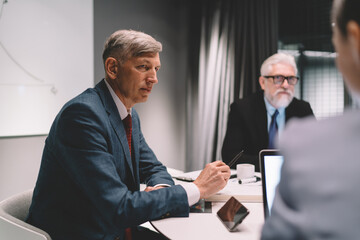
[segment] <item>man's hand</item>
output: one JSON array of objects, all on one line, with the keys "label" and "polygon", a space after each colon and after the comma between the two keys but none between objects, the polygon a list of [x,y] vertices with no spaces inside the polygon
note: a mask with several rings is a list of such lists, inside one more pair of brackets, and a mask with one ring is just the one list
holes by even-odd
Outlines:
[{"label": "man's hand", "polygon": [[224,162],[220,161],[216,161],[206,165],[206,166],[195,181],[193,183],[199,188],[200,194],[200,198],[206,198],[216,193],[225,187],[229,178],[231,174],[229,166],[227,166]]}]

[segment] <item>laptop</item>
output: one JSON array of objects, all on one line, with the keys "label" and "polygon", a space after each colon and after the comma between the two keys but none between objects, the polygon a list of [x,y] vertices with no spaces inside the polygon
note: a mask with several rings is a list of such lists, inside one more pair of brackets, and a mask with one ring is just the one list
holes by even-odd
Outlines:
[{"label": "laptop", "polygon": [[280,154],[278,150],[270,149],[261,150],[259,154],[260,168],[262,182],[263,198],[264,213],[265,219],[269,217],[271,212],[271,208],[273,203],[276,188],[280,180],[281,167],[285,158]]}]

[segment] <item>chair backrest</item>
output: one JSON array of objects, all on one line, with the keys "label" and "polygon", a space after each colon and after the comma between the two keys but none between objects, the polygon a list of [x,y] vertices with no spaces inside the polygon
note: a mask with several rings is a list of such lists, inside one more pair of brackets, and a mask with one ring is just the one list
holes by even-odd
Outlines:
[{"label": "chair backrest", "polygon": [[28,214],[29,209],[32,199],[33,189],[26,191],[8,198],[0,202],[0,239],[13,240],[23,239],[32,240],[51,240],[51,237],[44,231],[25,222],[25,219]]}]

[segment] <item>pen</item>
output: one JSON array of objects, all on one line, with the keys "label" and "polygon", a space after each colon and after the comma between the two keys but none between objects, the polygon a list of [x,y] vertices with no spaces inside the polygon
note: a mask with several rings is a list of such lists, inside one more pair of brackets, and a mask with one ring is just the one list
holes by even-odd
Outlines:
[{"label": "pen", "polygon": [[[228,164],[229,167],[231,168],[240,158],[243,154],[244,150],[243,150],[237,154]],[[195,180],[193,179],[188,177],[184,177],[178,176],[176,177],[172,177],[175,179],[187,182],[192,182]],[[235,178],[236,176],[236,174],[232,174],[230,178]]]},{"label": "pen", "polygon": [[237,182],[239,182],[239,184],[254,183],[261,180],[261,178],[259,177],[254,176],[254,177],[249,178],[241,179]]},{"label": "pen", "polygon": [[243,150],[237,154],[228,164],[229,167],[231,168],[240,158],[243,154],[244,150]]}]

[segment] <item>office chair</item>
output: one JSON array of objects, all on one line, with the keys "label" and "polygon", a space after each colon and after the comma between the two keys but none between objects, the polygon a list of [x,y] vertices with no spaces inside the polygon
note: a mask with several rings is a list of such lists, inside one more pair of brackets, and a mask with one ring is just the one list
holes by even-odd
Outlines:
[{"label": "office chair", "polygon": [[25,219],[28,213],[31,202],[32,201],[33,189],[32,189],[10,197],[0,202],[0,239],[13,240],[25,239],[28,240],[51,240],[51,237],[44,231],[25,222]]}]

